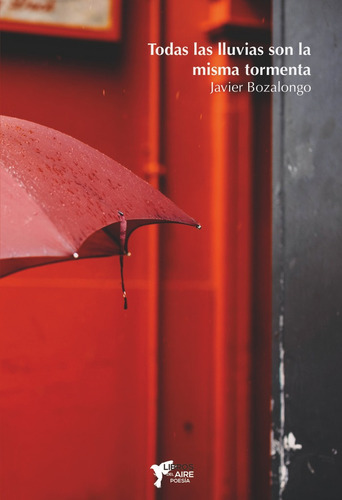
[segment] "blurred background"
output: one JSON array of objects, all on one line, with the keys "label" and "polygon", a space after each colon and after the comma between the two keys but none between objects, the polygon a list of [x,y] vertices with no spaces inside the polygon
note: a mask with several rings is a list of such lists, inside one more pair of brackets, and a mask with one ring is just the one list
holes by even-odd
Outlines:
[{"label": "blurred background", "polygon": [[[134,499],[229,500],[268,499],[269,486],[269,444],[271,377],[271,228],[271,163],[270,94],[232,93],[210,94],[210,82],[227,83],[227,79],[192,75],[192,67],[200,62],[190,54],[185,57],[150,57],[147,43],[213,46],[217,43],[261,45],[269,43],[271,1],[217,0],[132,0],[110,3],[104,20],[113,19],[110,27],[82,18],[77,27],[59,13],[56,23],[39,18],[15,18],[16,2],[2,2],[0,113],[29,120],[60,130],[109,155],[157,187],[203,226],[201,231],[177,225],[139,229],[130,239],[131,256],[125,264],[129,309],[123,311],[118,257],[59,264],[24,271],[0,280],[0,496],[5,500],[130,500]],[[164,479],[161,490],[156,490],[151,465],[167,461],[195,466],[191,484],[171,484]],[[249,58],[222,59],[219,65],[255,63]],[[43,14],[69,2],[41,2]],[[243,76],[228,79],[243,84]],[[84,1],[85,9],[92,9],[92,2]],[[214,65],[215,58],[203,57]]]}]

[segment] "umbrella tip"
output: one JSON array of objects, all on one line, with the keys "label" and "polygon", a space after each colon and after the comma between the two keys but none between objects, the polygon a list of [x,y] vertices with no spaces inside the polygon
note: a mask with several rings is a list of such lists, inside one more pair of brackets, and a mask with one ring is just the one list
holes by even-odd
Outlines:
[{"label": "umbrella tip", "polygon": [[74,258],[77,259],[79,258],[79,254],[76,252],[74,252],[73,255]]},{"label": "umbrella tip", "polygon": [[203,227],[199,224],[197,224],[196,227],[197,229],[201,229]]},{"label": "umbrella tip", "polygon": [[128,306],[127,301],[127,295],[125,289],[123,292],[124,306],[124,310],[127,310]]}]

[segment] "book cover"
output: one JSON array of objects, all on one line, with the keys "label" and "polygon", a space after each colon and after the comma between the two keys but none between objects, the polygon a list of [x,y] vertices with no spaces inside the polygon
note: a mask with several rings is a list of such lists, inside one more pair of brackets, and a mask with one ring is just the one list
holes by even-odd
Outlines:
[{"label": "book cover", "polygon": [[[0,114],[37,123],[74,137],[120,163],[161,191],[202,226],[201,231],[181,224],[159,224],[137,229],[129,240],[130,257],[124,256],[128,309],[123,309],[119,256],[84,259],[29,268],[0,279],[0,496],[5,500],[115,500],[197,500],[336,499],[340,493],[339,370],[340,334],[340,217],[341,213],[339,79],[341,9],[335,0],[315,2],[226,0],[75,1],[49,0],[3,0],[0,4],[1,49],[0,68]],[[71,147],[68,154],[77,163],[77,154]]]}]

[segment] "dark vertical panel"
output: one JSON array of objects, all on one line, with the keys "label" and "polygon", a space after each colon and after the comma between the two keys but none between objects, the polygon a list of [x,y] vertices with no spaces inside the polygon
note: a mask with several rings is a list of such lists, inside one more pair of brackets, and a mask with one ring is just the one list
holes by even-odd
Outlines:
[{"label": "dark vertical panel", "polygon": [[[269,487],[270,481],[268,472],[270,465],[269,451],[270,447],[270,439],[269,430],[271,417],[270,406],[271,380],[271,208],[271,100],[268,94],[259,94],[254,100],[254,111],[253,118],[254,122],[253,167],[253,258],[252,266],[253,270],[252,319],[252,382],[253,380],[251,414],[252,455],[251,480],[253,495],[253,500],[268,500],[270,495]],[[257,126],[262,123],[262,127]]]},{"label": "dark vertical panel", "polygon": [[[311,47],[312,55],[308,58],[296,56],[275,60],[278,65],[310,64],[312,72],[310,81],[312,92],[300,97],[293,93],[274,94],[274,201],[273,252],[274,256],[273,303],[273,335],[274,388],[273,423],[274,439],[273,472],[273,498],[291,500],[342,499],[341,469],[342,434],[341,430],[342,412],[341,388],[342,322],[341,317],[342,295],[342,229],[342,187],[341,164],[342,100],[340,91],[342,44],[341,33],[342,7],[339,1],[303,1],[285,0],[282,5],[274,1],[274,44],[297,46],[300,40]],[[306,79],[285,77],[282,83],[305,83]]]}]

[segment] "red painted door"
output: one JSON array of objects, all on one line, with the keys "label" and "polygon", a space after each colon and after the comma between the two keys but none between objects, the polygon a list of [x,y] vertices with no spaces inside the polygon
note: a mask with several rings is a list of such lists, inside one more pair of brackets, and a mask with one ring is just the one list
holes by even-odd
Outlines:
[{"label": "red painted door", "polygon": [[[220,27],[222,37],[227,40],[226,26],[235,25],[243,32],[244,25],[263,26],[268,8],[262,1],[252,10],[247,2],[207,1],[152,3],[133,1],[123,12],[123,38],[119,45],[8,34],[2,37],[0,113],[35,121],[58,129],[92,145],[161,187],[176,203],[202,223],[202,232],[170,224],[156,230],[144,227],[131,237],[131,256],[125,267],[130,309],[123,312],[118,258],[60,264],[22,272],[0,280],[0,496],[6,500],[153,499],[266,499],[268,490],[270,241],[270,103],[265,97],[209,95],[210,77],[192,77],[191,68],[198,61],[192,56],[154,60],[148,55],[147,43],[159,35],[165,43],[214,45],[209,28]],[[168,460],[194,466],[194,476],[189,483],[171,483],[165,476],[158,494],[151,466]]]}]

